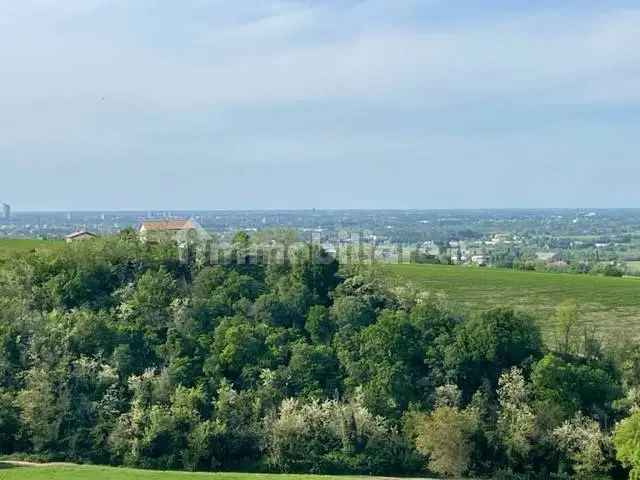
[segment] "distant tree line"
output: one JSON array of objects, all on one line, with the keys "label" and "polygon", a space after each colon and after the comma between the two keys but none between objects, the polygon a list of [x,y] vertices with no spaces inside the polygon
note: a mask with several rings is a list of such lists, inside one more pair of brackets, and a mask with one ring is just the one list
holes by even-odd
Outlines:
[{"label": "distant tree line", "polygon": [[[0,269],[0,452],[37,458],[133,466],[158,469],[227,470],[398,475],[476,476],[503,479],[640,478],[640,349],[637,345],[608,349],[578,327],[577,307],[563,304],[556,313],[558,342],[546,347],[531,315],[502,308],[463,317],[411,293],[393,291],[373,268],[345,269],[315,245],[298,250],[287,261],[268,264],[245,262],[217,266],[181,261],[174,244],[142,245],[131,231],[120,236],[73,245],[56,252],[34,252],[8,260]],[[239,248],[250,239],[238,236],[234,248]]]}]

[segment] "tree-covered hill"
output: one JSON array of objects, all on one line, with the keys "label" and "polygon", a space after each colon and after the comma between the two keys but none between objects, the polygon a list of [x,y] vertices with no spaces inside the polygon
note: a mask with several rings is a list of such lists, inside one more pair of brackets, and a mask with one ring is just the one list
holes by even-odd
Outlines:
[{"label": "tree-covered hill", "polygon": [[37,251],[11,257],[0,269],[0,452],[41,458],[159,469],[220,470],[394,475],[419,474],[493,476],[507,478],[590,478],[605,475],[626,479],[626,468],[638,467],[640,351],[635,344],[613,351],[572,332],[570,308],[559,312],[567,325],[566,341],[552,351],[543,345],[539,329],[530,315],[503,308],[464,317],[448,311],[444,306],[393,289],[373,270],[344,268],[315,246],[303,247],[281,261],[214,264],[186,260],[172,244],[145,245],[127,231],[121,236],[73,245],[53,251]]}]

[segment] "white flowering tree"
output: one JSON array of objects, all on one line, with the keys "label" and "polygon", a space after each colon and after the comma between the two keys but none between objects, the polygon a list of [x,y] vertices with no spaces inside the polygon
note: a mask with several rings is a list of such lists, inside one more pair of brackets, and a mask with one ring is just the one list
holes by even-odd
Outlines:
[{"label": "white flowering tree", "polygon": [[532,447],[535,434],[535,416],[529,404],[529,395],[523,373],[519,368],[514,367],[501,375],[499,379],[497,394],[498,392],[499,411],[497,425],[499,436],[509,458],[513,462],[518,462],[526,459]]},{"label": "white flowering tree", "polygon": [[605,473],[608,468],[605,452],[609,441],[608,437],[603,433],[599,424],[594,420],[579,413],[573,418],[566,421],[559,427],[554,430],[552,435],[558,446],[570,462],[576,477],[580,479],[591,479],[598,474]]}]

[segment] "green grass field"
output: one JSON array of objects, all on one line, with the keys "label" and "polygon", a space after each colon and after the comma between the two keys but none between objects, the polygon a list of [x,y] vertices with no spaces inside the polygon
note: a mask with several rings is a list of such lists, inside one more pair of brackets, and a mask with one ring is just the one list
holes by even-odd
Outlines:
[{"label": "green grass field", "polygon": [[259,474],[225,473],[197,473],[152,471],[118,468],[87,466],[54,466],[20,467],[14,467],[0,468],[0,480],[135,480],[259,480],[313,480],[356,479],[365,477],[337,477],[313,475],[281,475]]},{"label": "green grass field", "polygon": [[6,258],[19,253],[29,252],[34,250],[62,248],[64,246],[64,242],[59,240],[48,240],[26,239],[0,239],[0,258]]},{"label": "green grass field", "polygon": [[585,323],[595,325],[604,336],[611,338],[627,335],[640,336],[640,278],[621,278],[581,275],[526,272],[499,269],[456,266],[399,264],[386,267],[399,286],[411,284],[436,296],[442,295],[450,302],[468,309],[485,309],[502,305],[526,309],[538,315],[544,332],[549,337],[556,330],[549,317],[557,305],[567,300],[575,300],[580,309],[581,317]]}]

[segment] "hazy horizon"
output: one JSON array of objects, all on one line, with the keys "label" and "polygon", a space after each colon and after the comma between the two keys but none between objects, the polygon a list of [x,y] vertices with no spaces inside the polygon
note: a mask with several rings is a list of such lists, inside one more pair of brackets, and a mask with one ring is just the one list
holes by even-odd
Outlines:
[{"label": "hazy horizon", "polygon": [[137,213],[146,213],[176,215],[183,213],[247,212],[251,213],[264,212],[349,212],[395,212],[479,212],[502,211],[539,211],[596,212],[618,211],[622,210],[635,211],[640,211],[640,207],[590,207],[495,207],[426,208],[283,208],[229,209],[205,209],[201,208],[189,209],[97,209],[75,210],[48,210],[44,209],[22,210],[12,210],[12,214],[36,214],[41,213],[45,214],[92,213],[98,214]]},{"label": "hazy horizon", "polygon": [[0,199],[17,211],[95,211],[202,210],[417,209],[576,208],[632,208],[639,205],[640,152],[640,5],[630,1],[527,1],[357,0],[314,2],[301,0],[187,1],[177,3],[125,2],[121,0],[0,0],[0,40],[6,45],[0,66],[3,87],[0,91]]}]

